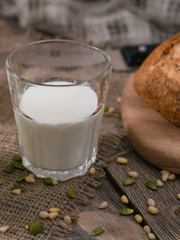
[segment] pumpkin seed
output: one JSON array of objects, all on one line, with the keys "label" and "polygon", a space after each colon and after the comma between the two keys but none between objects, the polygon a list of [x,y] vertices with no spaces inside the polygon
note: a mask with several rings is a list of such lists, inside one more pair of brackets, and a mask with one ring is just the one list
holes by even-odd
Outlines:
[{"label": "pumpkin seed", "polygon": [[17,162],[14,162],[10,164],[12,165],[12,166],[17,169],[24,171],[25,169],[25,168],[21,163]]},{"label": "pumpkin seed", "polygon": [[157,190],[157,185],[151,181],[148,181],[145,183],[146,187],[147,187],[152,190]]},{"label": "pumpkin seed", "polygon": [[17,189],[22,190],[20,191],[25,191],[26,189],[22,186],[18,184],[14,184],[12,187],[12,190]]},{"label": "pumpkin seed", "polygon": [[18,131],[16,127],[14,130],[15,135],[16,134],[18,134]]},{"label": "pumpkin seed", "polygon": [[2,185],[2,180],[0,180],[0,185]]},{"label": "pumpkin seed", "polygon": [[67,190],[67,194],[70,198],[74,198],[75,196],[75,192],[74,194],[73,190],[69,189]]},{"label": "pumpkin seed", "polygon": [[18,154],[13,154],[12,157],[13,160],[18,161],[22,161],[22,157]]},{"label": "pumpkin seed", "polygon": [[43,232],[44,229],[44,225],[38,221],[31,221],[33,222],[28,222],[30,223],[26,224],[25,228],[33,235],[37,235],[39,233]]},{"label": "pumpkin seed", "polygon": [[97,227],[99,228],[95,228],[91,233],[92,236],[97,236],[103,233],[105,230],[103,227]]},{"label": "pumpkin seed", "polygon": [[108,112],[109,110],[108,106],[107,108],[106,106],[104,109],[104,112]]},{"label": "pumpkin seed", "polygon": [[50,185],[51,184],[53,179],[49,177],[44,179],[43,180],[44,184]]},{"label": "pumpkin seed", "polygon": [[16,181],[18,183],[24,180],[26,180],[24,179],[28,176],[25,174],[21,175]]},{"label": "pumpkin seed", "polygon": [[134,211],[134,210],[130,208],[124,208],[122,209],[118,212],[122,215],[130,215],[135,212]]},{"label": "pumpkin seed", "polygon": [[4,170],[6,173],[12,173],[14,171],[14,167],[12,165],[8,164],[8,166],[7,164]]},{"label": "pumpkin seed", "polygon": [[135,182],[135,178],[131,177],[128,177],[124,179],[123,184],[123,185],[127,186],[131,185]]}]

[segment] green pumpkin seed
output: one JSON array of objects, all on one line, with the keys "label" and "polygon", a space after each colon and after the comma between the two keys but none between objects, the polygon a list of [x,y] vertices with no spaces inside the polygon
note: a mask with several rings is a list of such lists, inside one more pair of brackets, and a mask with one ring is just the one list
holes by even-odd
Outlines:
[{"label": "green pumpkin seed", "polygon": [[43,180],[44,184],[50,185],[51,184],[53,179],[49,177],[44,179]]},{"label": "green pumpkin seed", "polygon": [[22,157],[18,154],[13,154],[12,157],[13,160],[18,161],[22,161]]},{"label": "green pumpkin seed", "polygon": [[20,191],[25,191],[25,188],[22,186],[18,184],[14,184],[12,187],[12,190],[17,189],[22,190]]},{"label": "green pumpkin seed", "polygon": [[74,198],[75,196],[75,192],[74,194],[73,190],[69,189],[67,190],[67,194],[70,198]]},{"label": "green pumpkin seed", "polygon": [[95,228],[91,233],[92,236],[97,236],[103,233],[105,230],[103,227],[97,227],[99,228]]},{"label": "green pumpkin seed", "polygon": [[25,228],[33,235],[36,235],[42,232],[43,232],[44,228],[44,225],[38,221],[31,221],[33,222],[28,222],[30,223],[26,224]]},{"label": "green pumpkin seed", "polygon": [[23,175],[19,177],[16,181],[18,183],[24,180],[27,176],[28,175],[24,174]]},{"label": "green pumpkin seed", "polygon": [[157,185],[151,181],[148,181],[145,183],[146,187],[147,187],[152,190],[157,190]]},{"label": "green pumpkin seed", "polygon": [[12,173],[14,171],[14,167],[12,165],[8,164],[8,166],[7,164],[4,170],[6,173]]},{"label": "green pumpkin seed", "polygon": [[0,180],[0,185],[2,185],[2,180]]},{"label": "green pumpkin seed", "polygon": [[25,169],[25,168],[21,163],[17,162],[14,162],[10,164],[12,165],[12,166],[17,169],[24,171]]},{"label": "green pumpkin seed", "polygon": [[134,210],[130,208],[124,208],[122,209],[118,212],[122,215],[127,216],[125,215],[130,215],[135,212],[134,211]]},{"label": "green pumpkin seed", "polygon": [[106,106],[104,109],[104,112],[108,112],[109,110],[108,106],[107,108]]},{"label": "green pumpkin seed", "polygon": [[123,185],[127,186],[131,185],[135,182],[135,178],[131,177],[128,177],[124,179],[123,184]]},{"label": "green pumpkin seed", "polygon": [[18,134],[18,131],[16,127],[14,130],[15,135],[16,134]]}]

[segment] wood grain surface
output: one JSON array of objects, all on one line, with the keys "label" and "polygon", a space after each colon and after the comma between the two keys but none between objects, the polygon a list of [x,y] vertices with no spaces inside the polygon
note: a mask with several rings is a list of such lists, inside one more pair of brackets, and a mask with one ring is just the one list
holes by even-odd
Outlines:
[{"label": "wood grain surface", "polygon": [[128,81],[123,91],[121,107],[121,111],[124,125],[127,135],[131,142],[134,147],[137,151],[144,159],[157,166],[163,169],[166,169],[176,173],[180,174],[180,128],[176,127],[163,118],[159,113],[149,107],[138,95],[135,91],[133,85],[133,75]]}]

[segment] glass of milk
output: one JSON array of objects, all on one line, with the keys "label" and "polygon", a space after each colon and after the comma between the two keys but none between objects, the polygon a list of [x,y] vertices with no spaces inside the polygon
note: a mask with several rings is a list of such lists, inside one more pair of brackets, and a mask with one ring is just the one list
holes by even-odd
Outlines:
[{"label": "glass of milk", "polygon": [[112,65],[109,55],[103,51],[95,47],[80,42],[69,40],[45,40],[31,43],[14,50],[8,57],[6,61],[6,67],[11,98],[17,127],[21,154],[24,166],[31,171],[38,177],[52,177],[63,181],[79,175],[84,175],[95,160],[97,151],[99,134],[107,95]]}]

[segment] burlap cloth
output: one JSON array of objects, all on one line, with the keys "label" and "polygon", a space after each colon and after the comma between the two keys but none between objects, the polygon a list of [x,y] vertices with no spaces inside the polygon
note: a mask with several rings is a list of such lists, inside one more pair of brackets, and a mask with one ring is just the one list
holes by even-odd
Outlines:
[{"label": "burlap cloth", "polygon": [[[84,176],[74,178],[64,182],[60,182],[55,186],[49,186],[44,184],[42,179],[36,179],[36,184],[21,183],[27,190],[18,196],[11,194],[11,186],[16,183],[16,179],[23,174],[19,169],[10,174],[4,172],[5,166],[12,161],[12,154],[19,153],[18,135],[13,131],[16,127],[12,110],[7,80],[4,65],[4,59],[7,53],[14,48],[22,43],[42,38],[41,34],[35,34],[31,29],[20,35],[12,28],[6,25],[4,21],[0,20],[0,30],[4,33],[0,39],[0,56],[1,60],[0,69],[0,94],[1,98],[0,109],[0,179],[4,182],[0,186],[0,226],[9,225],[10,229],[4,234],[0,234],[0,239],[44,239],[63,239],[72,230],[63,222],[63,215],[68,214],[75,224],[78,217],[79,209],[80,204],[88,204],[91,198],[95,195],[96,188],[101,187],[102,179],[105,175],[104,167],[106,166],[113,156],[121,151],[120,139],[124,132],[122,126],[119,108],[119,103],[115,100],[121,93],[124,82],[128,75],[122,73],[119,80],[119,73],[112,73],[111,84],[108,97],[107,106],[115,107],[115,113],[104,115],[99,144],[98,154],[97,159],[94,165],[96,169],[96,173],[93,177],[88,173]],[[44,223],[45,227],[43,233],[36,236],[31,235],[25,228],[26,223],[33,220],[39,220]],[[43,210],[47,211],[51,207],[59,207],[59,217],[52,221],[47,219],[43,220],[38,217],[39,211]],[[67,189],[71,189],[75,192],[76,198],[70,199],[66,193]],[[24,173],[29,173],[26,169]]]}]

